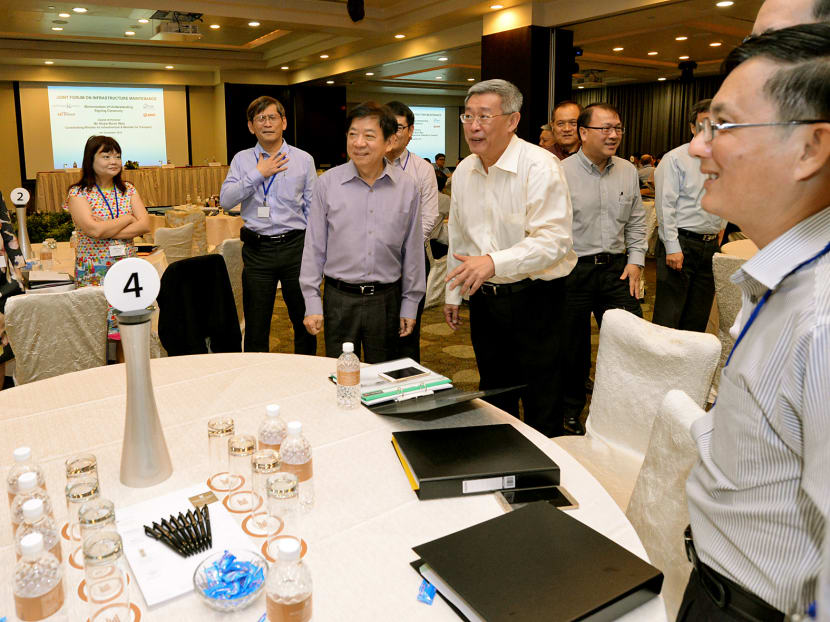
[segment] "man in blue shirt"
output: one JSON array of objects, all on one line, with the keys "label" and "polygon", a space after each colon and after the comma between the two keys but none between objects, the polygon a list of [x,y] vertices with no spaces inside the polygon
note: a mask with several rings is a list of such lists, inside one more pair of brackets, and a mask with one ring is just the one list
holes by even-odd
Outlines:
[{"label": "man in blue shirt", "polygon": [[257,145],[235,154],[220,193],[221,205],[228,209],[241,202],[241,215],[245,224],[241,231],[243,267],[242,282],[245,325],[244,348],[245,352],[268,352],[270,329],[277,287],[280,283],[290,319],[294,328],[294,353],[316,355],[316,337],[306,331],[303,324],[305,305],[299,285],[299,278],[309,206],[317,177],[313,158],[306,152],[287,144],[282,137],[288,121],[282,103],[271,97],[263,96],[253,101],[247,109],[248,129],[257,139]]}]

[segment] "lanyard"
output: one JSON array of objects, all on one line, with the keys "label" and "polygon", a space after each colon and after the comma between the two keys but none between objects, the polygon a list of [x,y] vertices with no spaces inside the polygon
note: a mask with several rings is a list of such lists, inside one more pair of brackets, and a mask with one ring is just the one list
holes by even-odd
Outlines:
[{"label": "lanyard", "polygon": [[405,162],[402,167],[402,170],[405,170],[410,158],[411,154],[412,153],[407,151],[407,157]]},{"label": "lanyard", "polygon": [[[264,181],[262,182],[262,186],[264,194],[264,203],[267,203],[267,196],[273,183],[275,178],[276,178],[276,174],[271,176],[267,188]],[[259,161],[257,159],[257,164]]]},{"label": "lanyard", "polygon": [[110,204],[106,196],[97,183],[96,188],[103,199],[109,212],[112,219],[116,219],[120,216],[120,212],[118,203],[118,199],[117,186],[113,187],[115,195],[115,200],[116,212],[117,213],[113,214]]},{"label": "lanyard", "polygon": [[[774,290],[768,289],[755,307],[752,312],[749,319],[742,329],[740,334],[735,342],[724,367],[728,366],[735,351],[764,306],[768,301]],[[801,263],[788,273],[781,281],[782,282],[787,278],[804,267],[822,257],[830,252],[830,243],[828,243],[819,253]]]}]

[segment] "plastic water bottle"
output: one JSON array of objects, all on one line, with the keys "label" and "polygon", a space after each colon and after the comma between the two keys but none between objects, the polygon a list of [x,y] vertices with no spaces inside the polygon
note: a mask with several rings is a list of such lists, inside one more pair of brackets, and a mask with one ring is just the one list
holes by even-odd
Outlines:
[{"label": "plastic water bottle", "polygon": [[311,575],[307,567],[300,558],[301,545],[299,541],[293,538],[283,538],[278,541],[278,558],[268,575],[266,587],[266,613],[268,622],[309,622],[312,618],[312,582]]},{"label": "plastic water bottle", "polygon": [[7,474],[7,484],[8,502],[10,506],[18,492],[18,480],[21,475],[27,472],[34,472],[36,475],[36,485],[45,490],[45,479],[43,469],[31,459],[31,449],[26,446],[21,446],[14,450],[13,455],[15,462]]},{"label": "plastic water bottle", "polygon": [[23,515],[23,521],[15,533],[15,547],[18,560],[22,555],[21,543],[22,538],[31,533],[39,533],[43,536],[44,548],[61,561],[62,557],[59,531],[54,520],[45,514],[42,500],[35,498],[27,501],[22,505]]},{"label": "plastic water bottle", "polygon": [[298,496],[301,509],[309,510],[314,502],[312,451],[311,445],[302,433],[302,424],[298,421],[292,421],[287,424],[287,435],[281,444],[280,454],[282,461],[281,470],[293,473],[298,477]]},{"label": "plastic water bottle", "polygon": [[337,361],[337,403],[339,407],[346,409],[356,408],[360,402],[360,362],[358,358],[354,353],[354,345],[350,342],[345,342],[342,346],[342,353]]},{"label": "plastic water bottle", "polygon": [[258,429],[257,437],[259,450],[268,449],[279,451],[282,443],[286,435],[286,424],[280,416],[280,407],[275,404],[270,404],[266,406],[266,415]]},{"label": "plastic water bottle", "polygon": [[14,568],[13,589],[16,612],[18,619],[28,621],[45,620],[60,610],[64,601],[63,578],[61,563],[50,553],[44,550],[43,536],[39,533],[30,533],[22,538],[20,544],[22,556]]},{"label": "plastic water bottle", "polygon": [[23,523],[23,506],[29,499],[38,499],[42,501],[44,513],[53,517],[51,501],[45,490],[37,486],[37,476],[35,472],[25,472],[18,479],[18,493],[13,500],[10,511],[12,524],[15,528],[19,525]]}]

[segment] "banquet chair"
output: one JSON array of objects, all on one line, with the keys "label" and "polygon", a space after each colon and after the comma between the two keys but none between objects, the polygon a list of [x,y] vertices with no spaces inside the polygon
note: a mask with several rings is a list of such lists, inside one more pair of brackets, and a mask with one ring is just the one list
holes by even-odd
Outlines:
[{"label": "banquet chair", "polygon": [[158,228],[155,232],[155,243],[163,250],[167,260],[168,265],[173,263],[193,256],[192,244],[193,232],[193,223],[188,223],[182,226],[174,228]]},{"label": "banquet chair", "polygon": [[244,335],[244,320],[242,286],[242,272],[243,268],[242,257],[242,241],[238,238],[230,238],[222,241],[216,248],[214,252],[222,256],[225,262],[232,290],[238,318],[240,319],[240,328]]},{"label": "banquet chair", "polygon": [[168,209],[165,213],[165,219],[168,227],[173,228],[181,226],[189,223],[193,224],[192,245],[193,245],[192,256],[206,255],[207,251],[207,235],[206,216],[204,210],[199,206],[194,205],[188,206],[184,205]]},{"label": "banquet chair", "polygon": [[445,289],[445,284],[444,280],[447,273],[447,255],[436,260],[432,253],[431,246],[427,243],[426,248],[427,255],[430,265],[430,271],[427,280],[425,298],[425,308],[430,308],[437,305],[442,305],[444,301]]},{"label": "banquet chair", "polygon": [[668,619],[675,620],[692,566],[686,559],[683,532],[689,521],[685,485],[688,474],[698,457],[697,447],[690,433],[692,423],[707,413],[682,391],[672,390],[666,394],[653,425],[648,447],[626,513],[642,542],[650,560],[664,575],[662,593]]},{"label": "banquet chair", "polygon": [[730,281],[730,277],[746,260],[737,256],[715,253],[713,257],[713,272],[715,284],[715,291],[719,314],[718,337],[721,343],[721,356],[714,380],[715,389],[719,387],[720,371],[724,365],[734,344],[734,339],[730,333],[730,329],[736,319],[742,304],[742,296],[740,288]]},{"label": "banquet chair", "polygon": [[553,440],[588,469],[624,511],[627,505],[648,446],[652,424],[665,394],[672,389],[682,390],[701,406],[705,404],[720,354],[720,343],[714,335],[673,329],[653,324],[622,309],[612,309],[604,314],[600,334],[594,387],[584,436],[562,436]]},{"label": "banquet chair", "polygon": [[67,292],[15,296],[9,299],[6,306],[6,329],[16,360],[14,376],[16,384],[23,384],[75,371],[106,365],[108,304],[102,287],[85,287]]}]

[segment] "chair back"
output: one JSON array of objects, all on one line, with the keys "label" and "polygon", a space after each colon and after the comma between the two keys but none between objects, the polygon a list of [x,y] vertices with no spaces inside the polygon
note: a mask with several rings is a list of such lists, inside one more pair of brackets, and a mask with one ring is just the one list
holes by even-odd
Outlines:
[{"label": "chair back", "polygon": [[198,256],[207,254],[207,243],[206,216],[204,211],[199,206],[179,206],[165,211],[165,217],[168,228],[178,227],[189,223],[193,223],[193,230],[192,243],[193,245],[192,256]]},{"label": "chair back", "polygon": [[627,517],[636,530],[652,564],[664,573],[662,592],[669,620],[675,620],[692,566],[686,559],[683,532],[689,521],[685,484],[690,470],[698,458],[697,447],[690,433],[691,424],[706,413],[682,391],[673,390],[666,394],[653,425],[648,448],[626,511]]},{"label": "chair back", "polygon": [[192,223],[187,224],[174,228],[158,228],[155,232],[155,244],[162,248],[166,257],[168,264],[185,259],[189,258],[193,256],[193,244],[192,240],[194,227]]},{"label": "chair back", "polygon": [[242,241],[238,238],[231,238],[223,240],[216,248],[215,252],[219,254],[224,259],[230,281],[238,317],[244,322],[242,288],[242,271],[243,267],[242,256]]},{"label": "chair back", "polygon": [[720,371],[725,363],[734,344],[734,339],[729,332],[737,317],[742,305],[742,296],[740,288],[732,282],[730,278],[735,272],[747,260],[741,257],[727,254],[715,253],[713,257],[713,271],[715,286],[715,291],[719,315],[718,336],[722,346],[720,359],[714,381],[715,387],[719,386]]},{"label": "chair back", "polygon": [[720,354],[720,343],[714,335],[668,328],[651,323],[621,309],[612,309],[604,314],[600,334],[594,388],[586,427],[589,435],[601,439],[615,449],[626,451],[642,459],[647,449],[653,421],[666,393],[673,389],[682,390],[701,406],[706,402]]},{"label": "chair back", "polygon": [[15,296],[9,299],[6,306],[6,329],[16,360],[14,376],[17,384],[22,384],[80,370],[106,365],[108,304],[102,287],[85,287],[67,292]]}]

